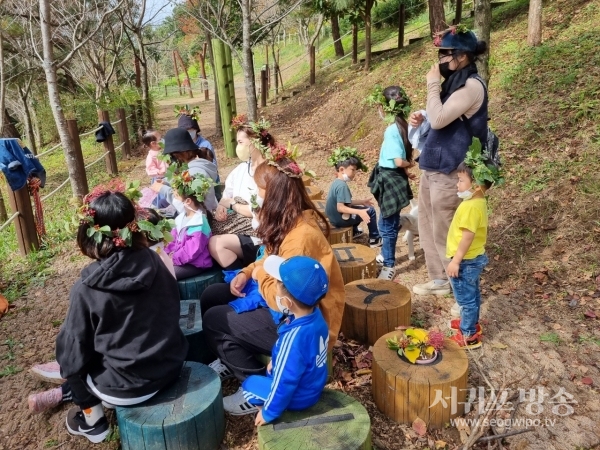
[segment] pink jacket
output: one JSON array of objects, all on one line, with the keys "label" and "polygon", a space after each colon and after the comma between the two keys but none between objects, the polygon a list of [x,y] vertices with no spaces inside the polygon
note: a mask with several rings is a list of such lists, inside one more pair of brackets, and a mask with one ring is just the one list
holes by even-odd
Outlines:
[{"label": "pink jacket", "polygon": [[166,162],[160,161],[157,157],[160,151],[153,150],[149,150],[146,160],[146,171],[149,176],[154,177],[160,176],[161,177],[165,175],[167,168]]},{"label": "pink jacket", "polygon": [[199,268],[208,268],[212,267],[212,259],[208,249],[208,242],[211,236],[211,232],[210,227],[206,218],[203,214],[196,214],[184,227],[182,223],[185,213],[179,215],[175,218],[176,227],[170,231],[174,239],[164,247],[165,252],[171,255],[174,266],[181,266],[186,264],[190,264]]}]

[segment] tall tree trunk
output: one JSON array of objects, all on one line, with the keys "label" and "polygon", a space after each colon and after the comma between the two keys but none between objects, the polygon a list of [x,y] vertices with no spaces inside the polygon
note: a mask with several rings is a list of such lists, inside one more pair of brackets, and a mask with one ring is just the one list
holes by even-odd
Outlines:
[{"label": "tall tree trunk", "polygon": [[139,48],[139,56],[141,79],[141,87],[142,101],[145,109],[144,116],[146,120],[145,129],[149,129],[153,128],[153,114],[152,101],[149,92],[149,84],[147,60],[145,54],[145,50],[143,42],[143,37],[141,36],[142,30],[138,29],[138,33],[137,37]]},{"label": "tall tree trunk", "polygon": [[527,41],[528,45],[533,46],[539,46],[542,41],[542,0],[530,0],[529,8],[528,21],[528,36]]},{"label": "tall tree trunk", "polygon": [[429,8],[429,12],[430,30],[432,34],[434,34],[445,29],[446,28],[444,7],[443,0],[428,0]]},{"label": "tall tree trunk", "polygon": [[324,15],[319,13],[319,17],[314,34],[308,39],[307,48],[307,53],[309,57],[309,64],[311,68],[310,79],[310,83],[311,85],[315,83],[315,73],[316,69],[315,52],[314,45],[317,40],[324,21]]},{"label": "tall tree trunk", "polygon": [[366,0],[365,3],[364,21],[365,23],[365,62],[364,71],[370,71],[371,55],[371,32],[372,26],[371,13],[374,2],[374,0]]},{"label": "tall tree trunk", "polygon": [[8,218],[7,212],[3,196],[1,190],[0,193],[0,224],[4,223]]},{"label": "tall tree trunk", "polygon": [[479,39],[486,42],[488,46],[485,54],[481,55],[477,63],[478,71],[483,80],[488,84],[490,79],[489,64],[490,41],[492,16],[491,9],[491,0],[474,0],[475,4],[475,12],[474,21],[476,33]]},{"label": "tall tree trunk", "polygon": [[34,133],[32,120],[28,102],[28,92],[21,87],[19,87],[19,95],[24,111],[25,132],[27,139],[29,143],[30,149],[34,155],[37,155],[37,145]]},{"label": "tall tree trunk", "polygon": [[182,66],[182,68],[186,77],[187,83],[189,90],[189,94],[190,98],[193,98],[192,88],[191,85],[191,81],[188,72],[187,68],[178,50],[175,50],[176,54]]},{"label": "tall tree trunk", "polygon": [[242,10],[242,66],[244,74],[245,87],[248,111],[247,113],[249,121],[256,121],[258,117],[256,90],[252,59],[251,36],[251,15],[250,0],[241,0]]},{"label": "tall tree trunk", "polygon": [[352,26],[352,63],[357,65],[358,61],[358,27],[357,23],[353,23]]},{"label": "tall tree trunk", "polygon": [[339,23],[339,17],[337,13],[333,13],[331,17],[331,31],[334,44],[335,53],[336,57],[340,58],[344,56],[344,52],[343,45],[341,39]]},{"label": "tall tree trunk", "polygon": [[3,136],[4,126],[5,116],[4,118],[5,102],[5,75],[4,70],[5,66],[3,49],[3,42],[2,33],[0,29],[0,136]]},{"label": "tall tree trunk", "polygon": [[1,136],[7,138],[20,138],[20,134],[18,130],[15,125],[18,121],[12,117],[5,107],[3,111],[4,115],[3,133]]},{"label": "tall tree trunk", "polygon": [[40,26],[42,38],[43,50],[43,67],[47,83],[48,97],[64,153],[71,184],[72,191],[74,196],[80,199],[86,194],[86,190],[78,169],[77,159],[75,153],[75,147],[68,131],[67,125],[62,106],[60,97],[53,51],[52,32],[51,25],[50,0],[39,0],[40,18]]},{"label": "tall tree trunk", "polygon": [[212,36],[211,36],[210,32],[206,31],[206,36],[209,60],[213,77],[215,110],[216,135],[222,138],[223,133],[218,95],[215,66],[214,59],[213,49],[211,43]]},{"label": "tall tree trunk", "polygon": [[463,0],[456,0],[455,18],[453,24],[456,25],[460,24],[460,23],[462,19],[462,8]]}]

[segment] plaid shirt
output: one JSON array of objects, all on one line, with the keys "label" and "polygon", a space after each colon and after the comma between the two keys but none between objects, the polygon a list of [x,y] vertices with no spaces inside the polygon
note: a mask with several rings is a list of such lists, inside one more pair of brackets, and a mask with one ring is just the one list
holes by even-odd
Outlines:
[{"label": "plaid shirt", "polygon": [[367,185],[379,204],[381,217],[386,218],[397,213],[403,208],[407,206],[413,197],[412,191],[408,182],[408,176],[403,168],[392,169],[382,168],[377,164],[374,168],[371,174]]}]

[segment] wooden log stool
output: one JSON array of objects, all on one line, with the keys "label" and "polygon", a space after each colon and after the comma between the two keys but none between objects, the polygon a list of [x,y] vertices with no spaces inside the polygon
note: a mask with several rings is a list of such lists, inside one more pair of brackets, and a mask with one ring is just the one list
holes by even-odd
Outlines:
[{"label": "wooden log stool", "polygon": [[325,216],[328,221],[330,221],[329,220],[326,214],[326,200],[320,199],[316,199],[318,200],[313,200],[313,202],[317,210]]},{"label": "wooden log stool", "polygon": [[318,403],[312,407],[302,411],[286,411],[279,419],[272,423],[258,427],[258,450],[282,450],[287,449],[318,450],[371,450],[370,418],[366,410],[357,400],[338,391],[325,389]]},{"label": "wooden log stool", "polygon": [[418,417],[432,428],[443,428],[450,419],[463,415],[467,391],[468,359],[465,350],[460,348],[457,344],[447,339],[435,362],[428,365],[412,364],[400,357],[396,351],[387,348],[386,339],[398,336],[402,331],[387,333],[377,341],[373,349],[372,382],[372,390],[375,403],[380,411],[396,422],[410,424]]},{"label": "wooden log stool", "polygon": [[302,178],[303,185],[306,186],[310,186],[314,183],[312,183],[312,178],[306,175],[305,174]]},{"label": "wooden log stool", "polygon": [[305,188],[309,198],[312,200],[316,200],[323,199],[323,192],[318,186],[314,185],[309,185],[311,186],[305,186]]},{"label": "wooden log stool", "polygon": [[195,299],[199,299],[204,290],[210,285],[223,282],[223,274],[221,268],[212,268],[197,276],[181,280],[178,281],[180,296],[180,300]]},{"label": "wooden log stool", "polygon": [[346,301],[341,329],[345,337],[372,346],[383,335],[392,331],[399,326],[409,326],[411,313],[411,293],[405,286],[388,280],[370,279],[352,281],[345,286]]},{"label": "wooden log stool", "polygon": [[190,449],[217,450],[224,436],[225,428],[223,403],[219,376],[213,370],[202,364],[194,362],[185,362],[179,377],[173,384],[142,404],[128,407],[117,407],[116,412],[120,435],[122,450],[175,450]]},{"label": "wooden log stool", "polygon": [[180,319],[179,321],[180,327],[188,342],[189,346],[188,352],[186,358],[187,361],[192,361],[207,364],[214,360],[214,356],[206,344],[202,326],[200,300],[184,300],[180,302]]},{"label": "wooden log stool", "polygon": [[357,280],[375,278],[377,274],[376,255],[376,251],[364,245],[340,243],[331,245],[341,269],[344,282],[346,284]]},{"label": "wooden log stool", "polygon": [[353,231],[352,227],[348,227],[338,228],[330,225],[330,230],[327,239],[330,245],[341,244],[348,244],[353,242]]}]

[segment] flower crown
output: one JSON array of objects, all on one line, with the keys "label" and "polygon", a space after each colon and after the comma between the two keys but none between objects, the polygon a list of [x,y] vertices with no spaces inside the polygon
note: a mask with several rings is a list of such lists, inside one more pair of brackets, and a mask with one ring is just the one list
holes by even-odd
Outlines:
[{"label": "flower crown", "polygon": [[83,198],[83,204],[78,211],[78,215],[80,224],[87,224],[89,227],[86,232],[87,237],[92,237],[97,244],[101,244],[103,237],[107,237],[113,240],[115,246],[124,248],[132,245],[132,233],[139,232],[143,232],[157,239],[158,234],[168,242],[171,238],[170,231],[173,225],[168,221],[162,220],[156,225],[153,224],[146,220],[138,221],[137,218],[128,223],[124,228],[112,230],[108,225],[101,226],[95,223],[96,212],[90,205],[97,199],[107,193],[121,193],[127,197],[133,204],[137,211],[136,217],[139,216],[143,217],[147,214],[143,209],[139,208],[135,202],[143,196],[139,190],[140,182],[138,181],[129,182],[126,186],[122,180],[114,179],[105,185],[98,185],[88,194]]},{"label": "flower crown", "polygon": [[434,33],[433,37],[434,39],[432,44],[436,47],[440,47],[442,42],[443,37],[450,33],[454,35],[458,34],[467,33],[470,31],[466,25],[462,24],[458,24],[436,33]]},{"label": "flower crown", "polygon": [[[311,177],[315,177],[314,171],[309,170],[305,170],[305,165],[297,162],[297,158],[301,156],[301,152],[299,151],[297,146],[293,146],[288,142],[287,146],[279,144],[268,148],[266,152],[263,155],[267,161],[268,164],[273,166],[288,176],[294,178],[301,178],[305,175]],[[291,161],[290,163],[285,166],[280,165],[280,160],[287,159]]]},{"label": "flower crown", "polygon": [[195,106],[191,108],[188,104],[184,105],[174,105],[174,111],[177,118],[183,115],[186,115],[190,117],[194,120],[198,121],[200,118],[201,111],[199,106]]},{"label": "flower crown", "polygon": [[364,99],[369,106],[380,106],[385,114],[384,120],[389,123],[394,123],[396,116],[407,117],[410,111],[411,105],[410,100],[403,89],[401,87],[398,97],[395,99],[387,100],[383,93],[383,89],[380,85],[376,85],[371,93]]},{"label": "flower crown", "polygon": [[486,151],[482,150],[482,146],[479,138],[473,137],[472,142],[466,155],[464,162],[471,170],[473,178],[478,185],[485,185],[486,182],[490,182],[494,185],[502,185],[504,182],[503,174],[501,168],[494,164]]},{"label": "flower crown", "polygon": [[174,174],[170,180],[172,188],[181,196],[192,196],[196,198],[198,202],[203,202],[210,188],[214,186],[213,180],[199,173],[197,174],[191,175],[185,166],[183,172]]},{"label": "flower crown", "polygon": [[336,164],[343,162],[351,158],[356,158],[359,162],[357,169],[367,173],[368,167],[364,163],[362,155],[359,154],[357,148],[347,147],[337,147],[328,159],[328,164],[331,166],[336,166]]},{"label": "flower crown", "polygon": [[261,138],[266,138],[269,134],[270,122],[262,118],[257,122],[248,122],[247,114],[241,114],[234,117],[231,122],[231,131],[238,131],[244,127],[249,127],[259,137],[252,139],[252,144],[264,155],[270,150],[269,146],[262,145]]}]

